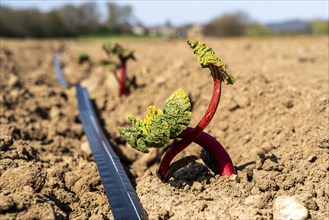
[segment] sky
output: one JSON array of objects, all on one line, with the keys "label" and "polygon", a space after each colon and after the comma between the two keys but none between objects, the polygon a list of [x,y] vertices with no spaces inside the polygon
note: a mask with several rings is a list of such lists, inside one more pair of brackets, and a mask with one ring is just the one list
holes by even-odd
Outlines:
[{"label": "sky", "polygon": [[[168,21],[175,25],[181,25],[191,23],[195,23],[204,24],[221,15],[234,12],[241,11],[246,13],[250,16],[252,20],[264,23],[277,22],[296,19],[306,20],[321,19],[329,20],[329,0],[312,0],[306,1],[290,0],[263,1],[259,0],[249,1],[245,0],[217,1],[169,1],[146,0],[138,1],[134,1],[110,1],[122,5],[131,5],[135,16],[146,26],[154,26],[163,24]],[[91,1],[85,0],[70,0],[72,1],[54,0],[1,0],[1,4],[15,9],[36,8],[45,12],[64,5],[70,2],[71,4],[78,5]],[[106,3],[109,1],[96,1],[100,8],[104,18],[106,15]]]}]

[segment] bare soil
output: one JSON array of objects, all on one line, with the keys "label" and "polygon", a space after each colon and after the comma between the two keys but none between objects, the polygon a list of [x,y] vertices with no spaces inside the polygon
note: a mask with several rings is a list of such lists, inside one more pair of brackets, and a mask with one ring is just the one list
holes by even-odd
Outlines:
[{"label": "bare soil", "polygon": [[[1,40],[0,59],[1,70],[0,123],[0,219],[113,219],[109,205],[79,118],[74,87],[66,89],[59,85],[53,70],[52,53],[60,49],[65,76],[71,84],[80,83],[88,88],[109,139],[125,166],[144,208],[151,219],[273,219],[273,203],[278,196],[292,196],[307,208],[310,219],[324,219],[329,216],[329,181],[328,177],[329,163],[329,94],[328,37],[289,37],[264,39],[243,38],[229,39],[203,39],[219,55],[237,81],[233,86],[224,85],[220,104],[216,115],[206,130],[225,146],[235,165],[237,176],[230,178],[216,176],[199,160],[178,171],[168,183],[161,182],[155,175],[163,150],[152,149],[148,154],[139,153],[126,144],[120,137],[117,127],[130,125],[127,116],[131,114],[142,117],[148,105],[153,104],[161,108],[166,98],[178,88],[183,88],[191,98],[193,105],[192,126],[196,125],[207,108],[212,93],[212,80],[208,70],[202,70],[196,58],[184,40],[130,41],[116,41],[127,47],[135,50],[137,61],[128,63],[128,76],[136,75],[138,87],[128,96],[118,98],[118,86],[112,73],[103,69],[98,61],[107,57],[101,48],[102,41],[63,40],[59,41],[21,40]],[[93,65],[78,65],[76,56],[80,53],[88,53]],[[178,156],[198,155],[200,147],[193,144]]]}]

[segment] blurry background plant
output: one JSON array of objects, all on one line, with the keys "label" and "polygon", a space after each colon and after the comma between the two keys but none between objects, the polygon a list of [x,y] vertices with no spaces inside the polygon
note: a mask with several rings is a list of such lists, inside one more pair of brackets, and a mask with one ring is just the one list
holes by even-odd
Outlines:
[{"label": "blurry background plant", "polygon": [[[128,60],[136,60],[135,56],[133,51],[125,48],[120,45],[121,44],[115,43],[117,44],[105,43],[107,44],[103,44],[103,49],[109,57],[109,59],[107,60],[102,60],[102,65],[108,70],[112,71],[114,74],[120,86],[119,91],[119,96],[126,95],[127,95],[131,92],[131,88],[136,88],[137,86],[136,82],[136,78],[137,77],[133,76],[131,78],[127,76],[127,64]],[[118,59],[119,63],[117,63],[110,59],[114,56]],[[120,68],[120,76],[119,78],[116,74],[116,70]]]},{"label": "blurry background plant", "polygon": [[89,75],[91,71],[93,66],[93,62],[91,60],[89,55],[85,53],[81,53],[77,55],[78,69],[78,73],[80,74],[79,77],[84,78]]},{"label": "blurry background plant", "polygon": [[90,60],[89,55],[85,54],[79,54],[77,60],[78,58],[78,62],[80,65],[85,63],[90,62]]}]

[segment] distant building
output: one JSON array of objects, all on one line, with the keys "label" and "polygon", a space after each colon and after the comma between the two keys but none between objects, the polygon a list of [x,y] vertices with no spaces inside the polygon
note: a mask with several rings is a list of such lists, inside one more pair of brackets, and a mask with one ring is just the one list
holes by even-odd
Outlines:
[{"label": "distant building", "polygon": [[144,26],[140,24],[135,24],[137,25],[132,26],[132,28],[131,28],[133,33],[137,35],[143,35],[147,34],[147,30]]},{"label": "distant building", "polygon": [[182,26],[178,28],[177,29],[176,33],[176,37],[182,38],[195,39],[201,39],[203,35],[203,31],[204,27],[203,25],[195,24],[191,25],[188,25]]},{"label": "distant building", "polygon": [[148,34],[151,36],[160,36],[168,38],[175,36],[176,30],[174,27],[168,26],[154,26],[156,27],[151,27],[147,29]]},{"label": "distant building", "polygon": [[276,23],[270,23],[266,25],[269,30],[274,33],[283,34],[305,33],[309,33],[310,31],[310,26],[305,22],[297,20],[293,21],[289,21]]}]

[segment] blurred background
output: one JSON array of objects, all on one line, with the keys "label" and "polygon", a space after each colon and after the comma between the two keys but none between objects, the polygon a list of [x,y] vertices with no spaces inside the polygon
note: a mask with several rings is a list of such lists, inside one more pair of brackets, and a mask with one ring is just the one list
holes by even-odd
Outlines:
[{"label": "blurred background", "polygon": [[195,1],[69,1],[31,1],[1,0],[0,34],[1,38],[44,38],[121,36],[142,37],[191,38],[203,36],[218,37],[249,36],[306,35],[328,35],[328,7],[328,1]]}]

